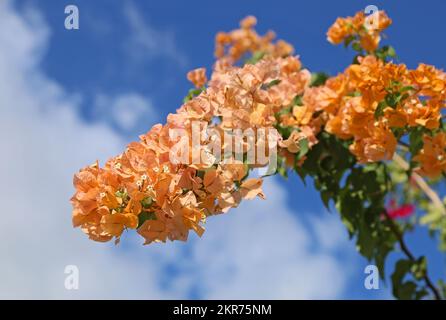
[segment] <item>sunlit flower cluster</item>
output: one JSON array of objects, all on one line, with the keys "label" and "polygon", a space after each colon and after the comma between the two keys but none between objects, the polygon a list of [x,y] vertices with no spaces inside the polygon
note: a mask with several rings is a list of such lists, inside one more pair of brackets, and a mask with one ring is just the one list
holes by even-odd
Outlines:
[{"label": "sunlit flower cluster", "polygon": [[253,29],[257,22],[256,18],[252,16],[248,16],[240,22],[240,28],[227,33],[221,32],[216,35],[216,41],[215,56],[219,59],[231,61],[233,63],[243,57],[248,53],[268,54],[274,57],[281,57],[291,55],[294,50],[293,46],[283,40],[279,40],[273,44],[275,33],[271,31],[267,32],[264,36],[261,36]]},{"label": "sunlit flower cluster", "polygon": [[[186,240],[190,229],[200,235],[204,232],[203,224],[208,216],[225,212],[239,204],[242,199],[252,199],[258,196],[263,197],[260,178],[248,178],[249,169],[269,163],[248,164],[237,159],[235,146],[228,154],[227,147],[234,142],[225,140],[223,135],[204,135],[208,128],[221,132],[238,129],[251,129],[255,132],[259,129],[273,130],[276,121],[275,114],[285,105],[290,105],[297,93],[302,95],[310,79],[310,73],[302,68],[298,57],[286,56],[289,50],[281,52],[280,57],[267,51],[259,63],[236,66],[235,55],[231,61],[224,57],[216,62],[214,70],[205,90],[182,105],[175,113],[168,116],[166,125],[156,125],[147,133],[139,137],[141,141],[130,143],[122,154],[111,159],[101,168],[97,163],[81,170],[74,178],[76,192],[72,199],[73,207],[73,225],[79,227],[92,239],[98,241],[119,240],[124,230],[135,229],[145,240],[146,244],[156,241],[177,240]],[[256,34],[252,29],[253,18],[247,18],[242,23],[242,30],[231,32],[231,44],[236,45],[242,39],[236,35],[240,32],[250,37]],[[207,81],[205,68],[190,71],[186,77],[198,88],[202,88]],[[172,153],[176,150],[187,150],[187,164],[172,162]],[[254,50],[262,49],[275,51],[276,47],[264,39],[261,44],[248,48]],[[270,144],[277,144],[277,136],[275,141],[270,142],[267,138],[256,140],[256,146],[262,144],[268,152]],[[216,159],[215,155],[208,152],[210,146],[221,149],[225,159]],[[192,144],[194,126],[197,122],[200,142],[198,146]],[[250,151],[242,147],[242,154]],[[192,161],[197,154],[200,161]],[[171,134],[179,131],[178,135]]]},{"label": "sunlit flower cluster", "polygon": [[[360,163],[366,163],[392,159],[399,141],[412,128],[439,130],[446,94],[446,73],[422,63],[413,71],[404,65],[386,61],[374,55],[361,56],[341,74],[330,78],[321,86],[311,86],[312,74],[303,68],[298,56],[292,56],[293,47],[281,39],[273,43],[274,35],[272,31],[260,37],[254,29],[257,20],[251,16],[241,21],[240,29],[216,35],[216,62],[208,80],[205,68],[197,68],[186,75],[195,87],[177,112],[168,116],[165,125],[157,124],[136,142],[130,143],[122,154],[108,160],[103,168],[96,163],[81,170],[73,179],[76,192],[72,198],[74,227],[80,227],[92,239],[98,241],[119,240],[124,230],[136,228],[147,244],[155,241],[186,240],[191,229],[201,236],[204,230],[203,224],[208,216],[226,212],[244,200],[262,196],[262,178],[248,178],[252,168],[269,166],[267,162],[247,163],[246,156],[253,148],[244,137],[240,150],[226,134],[239,130],[250,130],[257,137],[254,148],[262,147],[268,156],[274,145],[288,166],[301,165],[306,156],[297,158],[304,142],[310,150],[318,141],[317,136],[323,130],[342,139],[351,141],[350,149]],[[368,53],[377,49],[381,32],[392,22],[383,12],[379,12],[379,22],[373,29],[367,28],[365,15],[361,12],[352,17],[338,19],[328,32],[329,42],[356,41]],[[412,159],[420,163],[419,171],[430,177],[437,176],[446,170],[446,135],[442,132],[433,135],[425,135],[423,149]],[[258,138],[262,129],[269,133],[277,129],[282,133],[272,140],[265,136]],[[178,154],[182,153],[182,161],[172,161]],[[194,135],[198,132],[199,145],[194,144]]]},{"label": "sunlit flower cluster", "polygon": [[423,139],[424,141],[423,147],[418,155],[414,157],[414,160],[419,162],[421,164],[420,171],[423,174],[429,177],[435,178],[442,174],[442,173],[446,173],[446,135],[443,131],[433,136],[425,135]]},{"label": "sunlit flower cluster", "polygon": [[338,18],[335,22],[329,29],[327,33],[327,37],[328,41],[334,44],[339,44],[344,42],[346,44],[355,43],[366,51],[368,52],[372,52],[377,49],[381,38],[380,34],[384,30],[392,23],[392,20],[386,15],[384,11],[379,11],[367,17],[362,11],[352,17]]},{"label": "sunlit flower cluster", "polygon": [[188,72],[187,77],[188,80],[193,83],[196,88],[200,88],[204,86],[206,84],[207,80],[206,73],[206,69],[204,68],[197,68],[199,69],[191,70],[192,71]]},{"label": "sunlit flower cluster", "polygon": [[325,130],[343,139],[352,139],[351,150],[357,157],[360,162],[373,162],[392,159],[398,141],[406,130],[415,127],[423,127],[430,130],[438,128],[440,123],[441,113],[446,97],[446,73],[421,63],[416,70],[410,70],[403,64],[386,63],[374,56],[367,56],[359,59],[359,64],[352,64],[341,74],[328,80],[324,86],[319,87],[314,90],[319,108],[327,112],[328,118]]},{"label": "sunlit flower cluster", "polygon": [[205,164],[195,166],[173,165],[169,159],[169,150],[174,145],[168,134],[171,122],[164,126],[156,125],[147,134],[140,136],[140,141],[131,143],[124,153],[107,161],[103,169],[95,164],[80,171],[74,178],[74,184],[77,190],[72,199],[73,207],[73,226],[81,226],[91,239],[98,241],[108,241],[114,237],[118,240],[125,229],[138,229],[138,233],[145,238],[146,242],[172,240],[186,240],[189,230],[193,230],[200,236],[203,232],[202,224],[207,216],[225,211],[235,206],[243,199],[252,199],[258,195],[262,196],[260,179],[245,179],[248,168],[242,163],[221,164],[209,166]]}]

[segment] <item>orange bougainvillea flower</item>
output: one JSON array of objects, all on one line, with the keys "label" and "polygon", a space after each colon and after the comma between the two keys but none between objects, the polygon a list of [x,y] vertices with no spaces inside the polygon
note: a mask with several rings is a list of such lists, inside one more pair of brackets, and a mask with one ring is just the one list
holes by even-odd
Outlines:
[{"label": "orange bougainvillea flower", "polygon": [[188,72],[187,77],[187,79],[193,83],[196,88],[200,88],[204,86],[206,84],[207,80],[206,73],[206,69],[204,68],[199,68]]},{"label": "orange bougainvillea flower", "polygon": [[419,162],[420,164],[419,172],[429,177],[433,178],[437,177],[446,171],[446,134],[443,132],[441,132],[432,137],[425,134],[423,140],[424,144],[418,155],[414,156],[414,160]]},{"label": "orange bougainvillea flower", "polygon": [[240,191],[242,198],[247,199],[253,199],[258,196],[259,196],[264,199],[264,195],[261,188],[263,182],[262,179],[254,178],[252,178],[242,183]]}]

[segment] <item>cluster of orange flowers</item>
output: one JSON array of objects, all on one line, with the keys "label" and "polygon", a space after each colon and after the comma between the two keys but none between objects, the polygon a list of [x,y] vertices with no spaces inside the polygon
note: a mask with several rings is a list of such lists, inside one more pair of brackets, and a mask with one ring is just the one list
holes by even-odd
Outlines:
[{"label": "cluster of orange flowers", "polygon": [[414,160],[419,162],[421,164],[420,168],[420,172],[425,175],[432,178],[436,178],[437,177],[446,171],[446,135],[444,132],[440,132],[433,136],[425,135],[423,139],[424,144],[419,154],[414,157]]},{"label": "cluster of orange flowers", "polygon": [[446,93],[446,73],[421,63],[416,70],[410,70],[403,64],[386,63],[373,56],[367,56],[359,59],[359,64],[352,64],[342,73],[335,77],[329,79],[324,86],[318,87],[308,92],[314,95],[320,109],[324,110],[328,116],[325,130],[343,139],[353,139],[350,149],[360,162],[372,162],[392,159],[399,139],[398,129],[405,130],[419,126],[431,130],[439,128],[442,109],[445,105]]},{"label": "cluster of orange flowers", "polygon": [[[273,141],[264,138],[256,141],[256,146],[261,145],[268,150],[272,144],[277,144],[279,152],[289,166],[300,165],[306,158],[295,158],[304,139],[310,148],[317,143],[317,134],[324,129],[342,139],[352,139],[351,151],[361,163],[392,159],[399,137],[398,131],[420,126],[430,130],[438,128],[446,97],[446,74],[430,66],[422,64],[415,70],[410,70],[404,65],[384,62],[372,55],[359,58],[359,63],[350,65],[343,73],[328,79],[323,86],[311,87],[311,73],[303,68],[298,57],[292,55],[294,48],[282,40],[273,43],[274,35],[272,31],[260,37],[253,28],[256,22],[255,17],[248,17],[241,21],[240,29],[216,35],[216,62],[209,80],[203,67],[188,73],[187,77],[201,92],[184,103],[174,114],[170,114],[165,125],[157,124],[137,142],[130,143],[123,153],[107,161],[104,167],[95,164],[81,170],[74,178],[76,192],[72,198],[74,227],[80,227],[93,240],[100,241],[119,240],[125,229],[136,229],[148,244],[154,241],[186,240],[191,229],[200,235],[204,232],[203,224],[208,216],[226,212],[239,204],[241,200],[262,197],[262,178],[248,178],[250,169],[269,163],[248,163],[239,160],[230,140],[223,133],[235,130],[271,131],[275,128],[291,128],[288,134]],[[380,11],[379,25],[372,31],[364,27],[365,17],[361,12],[352,18],[338,19],[328,32],[330,42],[339,43],[351,36],[357,37],[367,52],[375,50],[379,42],[379,33],[392,22]],[[414,159],[421,164],[420,172],[432,177],[446,170],[446,134],[440,133],[433,137],[425,136],[424,146]],[[187,162],[171,162],[174,150],[186,150]],[[192,144],[194,125],[199,122],[200,145]],[[240,66],[236,63],[250,53],[256,61],[249,60]],[[210,149],[222,152],[226,161],[209,153]],[[205,135],[208,129],[214,130],[218,135]],[[245,144],[242,151],[245,155],[251,146]],[[171,135],[178,129],[182,134]],[[193,162],[197,155],[200,161]]]},{"label": "cluster of orange flowers", "polygon": [[361,48],[370,53],[377,49],[381,38],[380,33],[388,27],[393,21],[386,15],[384,11],[379,11],[367,17],[362,11],[357,13],[354,17],[338,18],[335,22],[329,29],[327,33],[327,38],[330,43],[339,44],[345,41],[350,42],[357,41]]},{"label": "cluster of orange flowers", "polygon": [[240,22],[240,28],[227,33],[221,32],[216,35],[215,56],[221,60],[228,60],[232,63],[234,63],[248,53],[261,53],[276,57],[281,57],[290,55],[295,51],[292,45],[282,40],[279,40],[275,43],[273,43],[275,36],[274,32],[270,31],[265,35],[263,36],[258,35],[254,28],[257,22],[256,18],[252,16],[248,16]]},{"label": "cluster of orange flowers", "polygon": [[[229,142],[222,139],[220,135],[208,136],[200,134],[210,128],[221,132],[233,129],[273,129],[276,114],[283,106],[291,103],[296,94],[302,94],[310,79],[309,71],[301,69],[301,64],[297,57],[276,57],[278,52],[283,52],[283,41],[274,45],[259,37],[251,29],[254,18],[250,17],[241,22],[242,29],[229,33],[230,42],[224,41],[232,55],[231,59],[225,56],[218,60],[206,89],[197,96],[186,102],[175,113],[168,116],[166,125],[156,125],[147,133],[139,137],[140,141],[131,143],[122,154],[111,159],[101,168],[97,163],[81,170],[74,178],[76,192],[72,199],[74,226],[79,226],[92,239],[98,241],[118,240],[125,229],[137,229],[138,233],[145,238],[146,244],[156,241],[177,240],[186,240],[190,229],[201,235],[204,230],[202,226],[207,216],[225,212],[238,205],[242,199],[252,199],[263,194],[261,190],[262,180],[258,178],[247,179],[248,171],[258,164],[247,164],[236,159],[234,151],[229,155],[225,152],[225,162],[217,160],[205,147],[213,146],[225,150]],[[265,57],[256,64],[245,64],[242,68],[235,65],[235,47],[240,52],[244,50],[265,50]],[[190,161],[194,156],[194,152],[199,155],[199,162],[190,164],[172,162],[170,156],[174,147],[178,150],[189,150],[186,156]],[[198,88],[203,87],[207,81],[205,69],[201,68],[190,72],[187,77]],[[200,146],[192,146],[191,141],[193,124],[199,122]],[[255,142],[268,147],[269,142],[265,139]],[[171,136],[172,130],[182,130],[183,134]],[[215,117],[222,119],[220,123],[212,122]],[[251,42],[242,49],[240,43]],[[291,52],[293,48],[288,48],[285,52]],[[273,40],[270,34],[267,39]]]}]

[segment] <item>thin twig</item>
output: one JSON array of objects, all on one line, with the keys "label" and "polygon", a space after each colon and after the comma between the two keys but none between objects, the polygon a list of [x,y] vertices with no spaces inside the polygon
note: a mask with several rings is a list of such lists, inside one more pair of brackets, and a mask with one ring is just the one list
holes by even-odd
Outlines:
[{"label": "thin twig", "polygon": [[[392,218],[391,218],[388,213],[385,209],[384,214],[394,235],[395,235],[399,243],[401,249],[410,261],[415,262],[418,260],[415,257],[411,252],[404,241],[403,236],[398,227]],[[433,295],[436,300],[443,300],[439,292],[437,287],[433,283],[431,279],[430,279],[426,270],[425,275],[424,273],[423,279],[427,287],[431,290]]]}]

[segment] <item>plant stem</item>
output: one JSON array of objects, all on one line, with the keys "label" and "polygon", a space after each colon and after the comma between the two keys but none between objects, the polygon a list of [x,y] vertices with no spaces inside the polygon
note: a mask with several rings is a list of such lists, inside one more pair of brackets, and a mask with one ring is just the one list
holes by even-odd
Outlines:
[{"label": "plant stem", "polygon": [[[400,231],[398,225],[394,221],[385,209],[384,214],[388,222],[392,232],[396,237],[399,243],[401,249],[408,259],[413,262],[416,262],[417,260],[408,247],[403,239],[403,235]],[[426,269],[426,272],[423,277],[423,279],[427,287],[431,290],[435,300],[442,300],[441,294],[439,292],[437,287],[433,283],[431,279],[430,279]]]},{"label": "plant stem", "polygon": [[[446,209],[443,203],[438,195],[426,182],[418,173],[414,172],[413,171],[412,176],[415,182],[418,186],[426,195],[431,201],[440,211],[444,215],[446,216]],[[399,155],[395,152],[393,160],[404,170],[409,170],[409,164]]]}]

